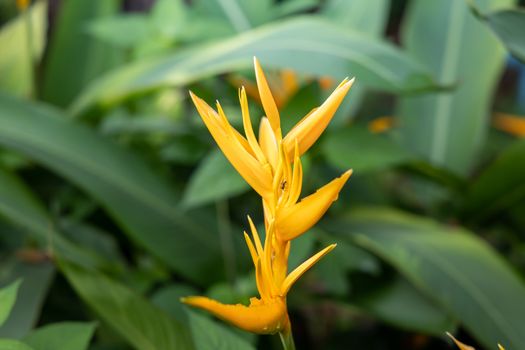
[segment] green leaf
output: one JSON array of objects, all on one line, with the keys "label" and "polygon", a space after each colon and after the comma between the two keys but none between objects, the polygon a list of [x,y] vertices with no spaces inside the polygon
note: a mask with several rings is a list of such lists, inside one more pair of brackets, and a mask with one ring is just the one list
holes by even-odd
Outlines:
[{"label": "green leaf", "polygon": [[86,30],[93,36],[112,45],[122,48],[131,48],[150,38],[152,32],[152,28],[146,17],[140,14],[130,14],[126,15],[119,15],[111,17],[107,17],[96,19],[90,22]]},{"label": "green leaf", "polygon": [[[56,250],[61,255],[78,263],[91,266],[101,266],[106,263],[92,251],[89,251],[71,243],[55,230],[53,222],[47,213],[43,205],[35,196],[25,184],[20,181],[15,175],[4,169],[0,168],[0,214],[11,222],[27,231],[41,246],[50,247]],[[0,116],[1,114],[2,106],[0,106]]]},{"label": "green leaf", "polygon": [[380,319],[394,325],[408,330],[421,332],[437,336],[441,336],[447,332],[452,332],[456,327],[455,323],[447,313],[433,301],[414,287],[404,279],[398,278],[393,282],[379,292],[371,294],[357,304]]},{"label": "green leaf", "polygon": [[332,165],[345,170],[351,168],[358,174],[367,172],[380,170],[406,162],[413,157],[397,142],[388,135],[374,134],[367,130],[365,127],[357,125],[350,125],[350,126],[334,131],[328,134],[322,145],[322,151]]},{"label": "green leaf", "polygon": [[254,350],[255,347],[234,333],[225,326],[217,323],[206,317],[192,311],[188,311],[191,330],[195,341],[195,346],[196,350]]},{"label": "green leaf", "polygon": [[212,229],[204,226],[207,221],[201,216],[198,222],[193,217],[177,208],[178,200],[170,186],[155,174],[141,161],[84,126],[76,125],[65,116],[53,109],[0,95],[0,144],[23,153],[53,170],[80,187],[96,198],[121,227],[136,241],[175,270],[192,281],[207,281],[214,276],[209,274],[219,256],[219,248],[214,242],[215,237]]},{"label": "green leaf", "polygon": [[28,263],[16,261],[8,271],[1,271],[6,275],[2,282],[11,281],[18,279],[22,279],[23,281],[19,289],[17,298],[11,313],[6,321],[0,328],[0,337],[4,337],[19,338],[25,336],[35,325],[39,317],[46,297],[55,274],[55,270],[54,266],[50,261],[46,261],[38,263]]},{"label": "green leaf", "polygon": [[[0,90],[8,91],[13,94],[20,95],[30,95],[33,91],[34,78],[33,74],[34,66],[40,59],[42,55],[46,41],[47,15],[47,6],[46,1],[37,1],[34,5],[29,8],[27,13],[22,14],[1,28],[0,33],[0,46],[2,50],[0,57]],[[30,21],[31,29],[31,44],[28,43],[28,34],[27,30],[28,20]],[[31,56],[29,53],[31,49]]]},{"label": "green leaf", "polygon": [[510,208],[525,197],[525,164],[523,161],[525,158],[525,140],[517,141],[502,152],[496,160],[488,166],[472,184],[468,190],[465,203],[465,214],[475,221],[479,221],[488,219],[506,209]]},{"label": "green leaf", "polygon": [[525,62],[525,10],[521,9],[513,9],[507,10],[499,11],[488,14],[485,18],[492,29],[497,35],[509,51],[517,58],[524,62]]},{"label": "green leaf", "polygon": [[120,59],[118,52],[110,46],[88,35],[87,26],[91,20],[106,17],[118,12],[120,6],[120,0],[107,0],[105,1],[64,1],[61,5],[52,33],[46,59],[46,63],[43,70],[42,98],[47,101],[59,106],[66,106],[78,93],[82,87],[105,70],[116,65]]},{"label": "green leaf", "polygon": [[[397,113],[400,117],[400,130],[408,148],[423,156],[435,165],[445,167],[459,174],[465,174],[470,170],[483,143],[488,127],[489,108],[492,100],[492,96],[502,70],[505,56],[504,49],[488,28],[474,18],[465,1],[444,0],[440,1],[415,1],[410,4],[402,35],[405,46],[412,55],[431,69],[440,85],[456,85],[454,91],[436,92],[408,97],[402,99]],[[487,7],[510,5],[513,0],[486,0]]]},{"label": "green leaf", "polygon": [[346,27],[374,36],[379,36],[385,28],[390,5],[390,0],[328,0],[323,3],[322,14],[334,21]]},{"label": "green leaf", "polygon": [[62,262],[60,268],[75,290],[86,303],[98,314],[101,319],[116,331],[134,348],[139,350],[180,349],[194,349],[189,330],[179,322],[171,318],[152,304],[119,283],[94,271],[90,271]]},{"label": "green leaf", "polygon": [[96,103],[104,105],[116,103],[131,95],[168,86],[178,86],[194,82],[206,77],[226,72],[249,68],[252,64],[252,58],[255,54],[266,68],[289,68],[301,73],[322,76],[330,76],[339,81],[348,76],[357,76],[361,84],[391,91],[412,91],[434,87],[431,77],[416,62],[391,45],[348,30],[343,31],[338,27],[317,17],[311,16],[270,24],[217,43],[202,45],[159,58],[145,59],[121,68],[91,84],[75,103],[72,109],[76,115]]},{"label": "green leaf", "polygon": [[5,287],[0,290],[0,326],[3,325],[9,316],[14,305],[16,300],[18,290],[22,280],[18,280]]},{"label": "green leaf", "polygon": [[440,305],[455,318],[481,343],[489,349],[499,342],[507,349],[518,349],[525,348],[525,334],[522,330],[522,326],[525,322],[525,285],[512,268],[489,246],[478,237],[462,229],[443,226],[432,221],[389,210],[370,209],[361,211],[357,210],[340,226],[332,229],[345,235],[361,246],[373,252],[390,263],[415,286]]},{"label": "green leaf", "polygon": [[21,342],[16,340],[8,339],[0,339],[0,349],[5,350],[36,350]]},{"label": "green leaf", "polygon": [[88,347],[91,339],[95,330],[95,324],[91,323],[71,322],[65,322],[61,323],[57,323],[45,326],[34,331],[24,338],[24,342],[30,346],[35,350],[55,350],[59,349],[76,350],[86,350]]},{"label": "green leaf", "polygon": [[[321,14],[327,17],[331,22],[336,23],[345,28],[353,30],[376,39],[382,37],[387,24],[390,4],[390,0],[326,0],[322,8]],[[343,101],[338,110],[338,113],[330,125],[336,124],[341,118],[337,118],[337,115],[354,116],[359,109],[365,96],[367,88],[359,83],[353,86],[347,97]],[[360,77],[356,78],[360,81]]]},{"label": "green leaf", "polygon": [[186,189],[183,200],[186,206],[191,207],[210,203],[219,200],[231,197],[244,192],[249,189],[249,186],[230,164],[220,151],[217,150],[210,153],[199,165],[193,174]]}]

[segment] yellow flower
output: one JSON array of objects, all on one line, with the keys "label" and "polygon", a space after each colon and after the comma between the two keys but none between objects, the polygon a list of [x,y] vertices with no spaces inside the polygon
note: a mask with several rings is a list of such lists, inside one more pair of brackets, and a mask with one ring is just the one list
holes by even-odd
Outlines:
[{"label": "yellow flower", "polygon": [[349,170],[317,191],[298,202],[301,193],[303,176],[300,156],[312,146],[327,126],[354,81],[344,80],[320,107],[314,109],[307,115],[283,137],[281,132],[279,111],[259,62],[254,59],[258,93],[266,116],[261,119],[258,139],[253,130],[248,110],[248,103],[245,88],[239,89],[239,96],[245,137],[231,126],[218,102],[216,111],[200,98],[190,92],[191,97],[201,117],[217,144],[234,167],[262,198],[266,236],[263,244],[252,220],[248,217],[252,238],[245,232],[245,239],[255,268],[257,288],[261,298],[250,298],[250,305],[226,305],[204,297],[190,297],[182,299],[184,303],[206,310],[241,329],[260,334],[290,334],[290,323],[287,312],[286,295],[298,278],[337,245],[332,244],[308,259],[293,271],[288,274],[288,258],[292,240],[308,230],[318,221],[337,198],[340,191],[351,174]]}]

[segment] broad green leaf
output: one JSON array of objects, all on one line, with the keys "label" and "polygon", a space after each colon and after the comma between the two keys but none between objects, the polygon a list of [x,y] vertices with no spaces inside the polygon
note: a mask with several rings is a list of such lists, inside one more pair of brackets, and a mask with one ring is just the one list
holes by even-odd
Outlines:
[{"label": "broad green leaf", "polygon": [[0,339],[0,349],[5,350],[36,350],[25,344],[17,340],[9,339]]},{"label": "broad green leaf", "polygon": [[[2,50],[0,57],[0,90],[7,91],[13,94],[20,95],[29,95],[33,93],[34,85],[34,72],[35,66],[42,55],[46,40],[47,14],[47,6],[46,1],[38,1],[26,11],[28,12],[20,15],[0,29],[0,46]],[[28,23],[31,27],[31,34],[28,36]]]},{"label": "broad green leaf", "polygon": [[[81,264],[93,266],[100,266],[106,263],[96,255],[96,254],[73,244],[57,232],[51,219],[47,213],[44,207],[26,185],[19,180],[15,175],[4,169],[0,168],[0,215],[29,233],[41,246],[54,249],[60,255]],[[2,106],[0,106],[0,116],[2,113]]]},{"label": "broad green leaf", "polygon": [[113,144],[86,127],[75,124],[59,112],[43,105],[31,104],[5,96],[0,96],[0,144],[24,154],[48,167],[77,185],[96,198],[121,227],[137,242],[148,249],[153,255],[161,259],[182,275],[193,281],[204,281],[214,277],[208,273],[210,268],[215,268],[214,264],[219,255],[218,245],[214,244],[214,234],[209,227],[205,227],[206,219],[201,216],[199,221],[193,220],[192,216],[177,209],[178,199],[168,184],[156,175],[136,157]]},{"label": "broad green leaf", "polygon": [[413,158],[402,146],[388,135],[374,134],[369,131],[364,127],[359,125],[352,125],[336,130],[328,134],[322,145],[322,151],[332,165],[345,170],[351,167],[358,174],[364,173],[370,171],[377,171],[403,163]]},{"label": "broad green leaf", "polygon": [[21,280],[17,280],[6,287],[0,289],[0,326],[2,326],[9,316],[14,305],[16,300],[18,289],[21,283]]},{"label": "broad green leaf", "polygon": [[359,306],[362,307],[380,319],[401,328],[413,331],[421,332],[437,336],[441,336],[446,332],[452,332],[456,326],[455,323],[447,313],[433,301],[414,287],[404,279],[398,278],[395,281],[379,291],[368,296],[362,301],[358,302]]},{"label": "broad green leaf", "polygon": [[194,349],[189,330],[181,323],[171,318],[152,304],[121,284],[96,272],[86,270],[61,262],[60,267],[68,280],[79,295],[98,315],[102,320],[120,334],[136,350],[182,349]]},{"label": "broad green leaf", "polygon": [[[492,95],[502,71],[505,53],[503,48],[487,27],[476,19],[469,10],[465,1],[443,0],[441,1],[415,1],[410,4],[404,26],[402,38],[407,50],[433,72],[438,82],[442,85],[456,86],[452,91],[427,93],[402,99],[398,111],[400,118],[400,129],[407,146],[413,152],[423,156],[437,166],[442,166],[461,174],[465,174],[470,170],[483,143],[488,127],[489,109]],[[485,2],[487,8],[512,4],[512,0],[486,0]]]},{"label": "broad green leaf", "polygon": [[244,192],[249,189],[249,186],[229,163],[222,153],[218,150],[210,153],[201,163],[193,174],[186,189],[183,200],[186,206],[191,207],[205,204],[230,197]]},{"label": "broad green leaf", "polygon": [[91,21],[87,28],[89,34],[101,40],[120,48],[131,48],[150,38],[152,30],[152,27],[145,16],[141,14],[127,14],[109,17],[105,17]]},{"label": "broad green leaf", "polygon": [[75,113],[79,113],[94,104],[106,105],[116,103],[131,95],[169,86],[179,86],[197,81],[205,77],[251,67],[253,55],[257,56],[265,68],[290,68],[302,73],[321,76],[329,76],[339,81],[348,76],[357,76],[360,84],[391,91],[410,91],[431,88],[434,82],[423,68],[408,56],[389,44],[349,30],[342,31],[339,27],[317,17],[310,16],[267,25],[217,43],[202,45],[159,58],[145,59],[123,67],[94,82],[76,101],[72,109]]},{"label": "broad green leaf", "polygon": [[29,263],[16,261],[8,271],[1,271],[5,274],[2,282],[12,281],[20,278],[23,280],[19,288],[17,298],[11,313],[4,324],[0,328],[0,337],[20,338],[26,335],[35,325],[39,317],[46,297],[55,273],[54,265],[50,261],[46,261],[37,263]]},{"label": "broad green leaf", "polygon": [[[376,39],[381,38],[387,24],[390,5],[390,0],[329,0],[324,2],[321,13],[331,21],[338,24],[343,27],[353,30]],[[339,108],[338,112],[331,123],[332,127],[338,127],[340,122],[347,120],[349,116],[354,116],[358,110],[365,96],[367,90],[363,84],[357,83],[351,90]],[[358,81],[361,78],[357,77]],[[341,117],[346,116],[346,118]]]},{"label": "broad green leaf", "polygon": [[110,67],[114,67],[120,60],[118,52],[110,46],[88,35],[88,25],[91,20],[117,14],[121,0],[106,0],[104,1],[64,1],[61,5],[57,18],[54,24],[43,72],[42,93],[42,98],[47,101],[59,106],[66,106],[88,82]]},{"label": "broad green leaf", "polygon": [[497,11],[481,16],[487,22],[508,50],[517,58],[523,62],[525,62],[525,36],[522,34],[525,33],[525,10],[521,9],[510,9],[508,10]]},{"label": "broad green leaf", "polygon": [[525,198],[525,161],[525,140],[517,141],[502,152],[495,161],[486,168],[472,184],[468,190],[465,205],[465,213],[474,221],[478,222],[489,218],[503,210],[510,208]]},{"label": "broad green leaf", "polygon": [[56,323],[45,326],[34,331],[24,338],[24,342],[30,346],[35,350],[55,350],[59,349],[76,350],[86,350],[88,347],[91,339],[95,330],[95,324],[91,323],[71,322],[65,322],[61,323]]},{"label": "broad green leaf", "polygon": [[199,294],[199,292],[194,288],[190,286],[181,284],[174,284],[165,286],[155,292],[151,298],[152,303],[180,322],[187,323],[188,319],[184,304],[180,303],[180,298]]},{"label": "broad green leaf", "polygon": [[339,235],[345,235],[361,246],[373,252],[390,263],[409,281],[441,306],[456,319],[481,343],[487,348],[491,348],[499,342],[507,349],[525,349],[525,334],[522,329],[525,322],[525,285],[523,281],[508,264],[489,246],[478,237],[462,229],[444,226],[430,220],[393,211],[374,209],[356,211],[339,226],[333,228]]},{"label": "broad green leaf", "polygon": [[253,350],[256,348],[245,340],[239,337],[224,325],[215,322],[208,318],[193,311],[189,311],[189,320],[191,329],[195,343],[196,350]]},{"label": "broad green leaf", "polygon": [[346,27],[374,36],[380,35],[385,28],[390,5],[390,0],[328,0],[323,3],[322,14],[334,21]]}]

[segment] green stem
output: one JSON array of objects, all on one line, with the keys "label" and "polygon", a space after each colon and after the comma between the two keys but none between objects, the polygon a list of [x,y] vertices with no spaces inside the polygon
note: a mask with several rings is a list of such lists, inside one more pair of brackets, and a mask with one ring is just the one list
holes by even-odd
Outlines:
[{"label": "green stem", "polygon": [[291,330],[287,330],[279,333],[280,338],[283,345],[283,349],[286,350],[296,350],[293,337]]}]

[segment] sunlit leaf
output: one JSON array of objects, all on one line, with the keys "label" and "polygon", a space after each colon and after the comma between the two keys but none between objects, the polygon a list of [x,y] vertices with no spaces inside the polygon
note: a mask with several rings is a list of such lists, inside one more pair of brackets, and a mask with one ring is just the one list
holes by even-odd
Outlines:
[{"label": "sunlit leaf", "polygon": [[74,104],[73,111],[79,113],[95,103],[106,105],[115,103],[133,94],[169,86],[178,86],[194,82],[205,77],[251,67],[253,55],[257,56],[266,67],[283,68],[290,68],[303,73],[320,76],[329,76],[339,81],[348,76],[357,76],[360,84],[392,91],[413,91],[434,87],[433,82],[429,75],[418,63],[390,44],[369,37],[360,33],[342,29],[316,17],[303,17],[261,27],[224,41],[192,48],[159,58],[146,59],[123,67],[107,75],[91,85]]},{"label": "sunlit leaf", "polygon": [[[443,0],[441,1],[415,1],[410,4],[402,36],[405,47],[417,59],[426,65],[434,74],[440,84],[455,87],[452,91],[436,92],[403,98],[398,110],[400,118],[400,130],[408,148],[413,152],[423,156],[436,166],[445,167],[460,174],[466,174],[475,163],[476,156],[479,152],[487,131],[491,97],[503,68],[505,53],[502,46],[486,26],[475,18],[467,6],[466,1]],[[490,0],[485,2],[487,8],[512,4],[512,0]]]},{"label": "sunlit leaf", "polygon": [[[46,1],[36,1],[34,5],[29,8],[27,13],[20,15],[0,29],[0,46],[3,52],[0,56],[0,90],[6,91],[18,95],[27,95],[34,92],[34,69],[43,52],[46,41],[47,13],[47,5]],[[29,22],[31,27],[31,32],[30,39],[27,30]],[[30,46],[32,51],[31,55],[29,54]],[[31,44],[27,43],[29,39]]]}]

